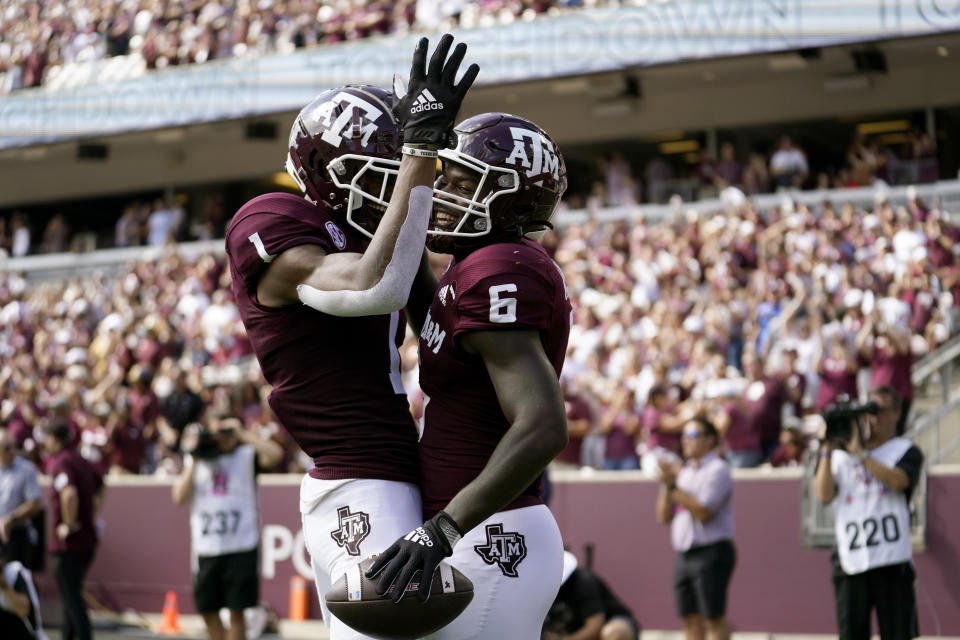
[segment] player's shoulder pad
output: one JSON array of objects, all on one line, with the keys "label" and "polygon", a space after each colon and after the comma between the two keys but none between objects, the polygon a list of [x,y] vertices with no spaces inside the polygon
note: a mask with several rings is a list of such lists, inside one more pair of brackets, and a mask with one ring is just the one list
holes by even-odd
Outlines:
[{"label": "player's shoulder pad", "polygon": [[239,208],[226,229],[228,239],[242,223],[248,217],[259,214],[270,216],[275,216],[278,222],[285,218],[312,226],[322,226],[327,220],[333,220],[333,216],[323,207],[312,203],[304,198],[294,194],[277,192],[264,194],[250,200]]},{"label": "player's shoulder pad", "polygon": [[245,278],[255,278],[262,268],[282,252],[295,246],[306,244],[317,245],[328,253],[345,250],[348,236],[327,210],[295,195],[282,193],[270,193],[253,199],[240,208],[231,221],[226,234],[226,251],[235,270]]},{"label": "player's shoulder pad", "polygon": [[497,243],[480,248],[466,256],[458,266],[458,278],[461,288],[465,290],[482,281],[501,276],[512,275],[526,276],[551,282],[557,267],[547,253],[538,243],[526,240],[518,243]]}]

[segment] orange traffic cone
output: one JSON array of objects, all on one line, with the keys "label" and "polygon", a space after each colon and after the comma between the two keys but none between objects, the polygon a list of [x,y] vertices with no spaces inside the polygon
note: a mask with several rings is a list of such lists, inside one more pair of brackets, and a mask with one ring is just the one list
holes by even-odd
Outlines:
[{"label": "orange traffic cone", "polygon": [[171,590],[166,593],[164,606],[162,612],[162,617],[160,622],[155,629],[156,633],[172,635],[183,633],[178,621],[178,598],[176,592]]},{"label": "orange traffic cone", "polygon": [[306,620],[309,606],[309,598],[307,585],[307,581],[303,578],[299,576],[294,576],[291,580],[290,584],[289,605],[289,619],[297,621],[301,621]]}]

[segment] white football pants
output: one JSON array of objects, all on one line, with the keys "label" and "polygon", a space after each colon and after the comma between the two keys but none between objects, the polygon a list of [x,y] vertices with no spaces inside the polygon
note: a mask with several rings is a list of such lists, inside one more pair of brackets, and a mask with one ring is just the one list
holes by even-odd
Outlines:
[{"label": "white football pants", "polygon": [[560,588],[563,563],[563,547],[560,531],[552,514],[544,504],[496,513],[471,531],[457,544],[448,562],[469,578],[474,586],[474,598],[462,614],[444,628],[429,636],[429,640],[539,640],[543,622]]},{"label": "white football pants", "polygon": [[352,566],[373,554],[382,551],[423,522],[419,489],[412,484],[374,479],[320,480],[305,474],[300,491],[300,505],[305,547],[310,556],[324,621],[330,629],[330,640],[367,640],[368,636],[362,635],[347,626],[329,612],[324,601],[325,592]]}]

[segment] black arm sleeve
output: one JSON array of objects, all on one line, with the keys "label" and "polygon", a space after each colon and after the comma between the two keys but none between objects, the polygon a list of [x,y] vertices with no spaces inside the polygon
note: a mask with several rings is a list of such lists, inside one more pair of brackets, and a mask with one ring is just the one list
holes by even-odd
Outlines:
[{"label": "black arm sleeve", "polygon": [[908,477],[910,483],[906,493],[909,499],[917,483],[923,463],[923,453],[916,447],[912,445],[895,465],[895,467],[901,469]]}]

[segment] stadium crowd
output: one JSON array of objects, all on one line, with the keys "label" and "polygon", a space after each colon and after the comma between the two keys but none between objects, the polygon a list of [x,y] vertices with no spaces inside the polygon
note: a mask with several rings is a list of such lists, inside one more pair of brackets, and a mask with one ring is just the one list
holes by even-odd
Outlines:
[{"label": "stadium crowd", "polygon": [[[803,451],[802,417],[823,408],[843,392],[855,397],[869,385],[890,384],[910,401],[909,367],[914,358],[936,348],[956,330],[960,288],[960,229],[947,224],[937,206],[912,199],[902,208],[880,199],[871,212],[827,203],[812,209],[785,199],[780,207],[760,212],[737,190],[724,192],[727,209],[703,216],[691,211],[659,225],[637,220],[603,224],[592,221],[546,235],[543,240],[565,272],[576,314],[563,375],[572,439],[560,462],[615,469],[648,468],[658,456],[679,453],[679,431],[685,418],[697,412],[712,415],[723,434],[727,453],[738,466],[797,463]],[[209,255],[186,261],[169,244],[160,260],[138,262],[120,276],[97,275],[60,282],[29,282],[13,272],[0,276],[0,419],[24,454],[40,463],[34,429],[56,419],[66,419],[83,454],[105,471],[174,474],[180,470],[179,436],[183,428],[206,411],[232,415],[284,445],[286,456],[276,470],[298,471],[309,465],[287,439],[271,413],[260,374],[233,302],[223,256]],[[409,334],[403,349],[404,377],[415,415],[419,410],[415,338]]]},{"label": "stadium crowd", "polygon": [[914,396],[908,372],[913,359],[934,349],[955,330],[960,277],[956,255],[960,230],[944,223],[938,210],[914,198],[901,208],[880,199],[872,211],[859,211],[850,205],[809,208],[786,199],[778,209],[759,213],[740,192],[730,191],[727,211],[699,217],[693,211],[670,224],[649,226],[641,222],[573,227],[554,239],[556,261],[563,266],[578,311],[564,375],[572,413],[590,418],[563,458],[597,467],[636,469],[645,453],[679,452],[679,430],[686,419],[699,412],[712,416],[721,431],[734,466],[753,466],[764,460],[798,457],[803,416],[820,410],[844,392],[856,399],[869,386],[890,384],[909,402]]},{"label": "stadium crowd", "polygon": [[539,14],[596,5],[620,4],[614,0],[451,0],[443,2],[432,0],[265,0],[192,0],[173,2],[153,0],[57,0],[41,3],[19,0],[5,4],[0,15],[0,74],[7,74],[0,84],[0,93],[41,85],[63,64],[89,62],[115,56],[137,56],[148,70],[218,59],[291,52],[299,48],[331,44],[387,34],[480,27],[532,19]]},{"label": "stadium crowd", "polygon": [[[748,162],[742,167],[732,143],[725,142],[716,161],[704,152],[698,165],[689,166],[686,173],[677,172],[659,155],[645,165],[642,173],[619,152],[594,158],[585,189],[572,188],[564,195],[563,207],[595,211],[603,207],[631,206],[641,202],[663,203],[678,193],[697,200],[715,197],[724,189],[733,186],[750,196],[778,189],[810,188],[825,189],[934,181],[940,174],[934,146],[926,134],[915,128],[907,137],[907,141],[900,149],[880,148],[875,141],[857,135],[851,144],[845,161],[838,159],[839,171],[829,171],[809,168],[804,151],[786,136],[782,137],[769,160],[760,151],[750,151]],[[96,235],[94,246],[101,248],[111,247],[162,246],[169,241],[204,240],[223,237],[228,219],[228,206],[223,192],[203,196],[198,206],[188,211],[188,195],[179,193],[171,203],[162,198],[131,201],[124,206],[112,228],[85,229]],[[36,238],[28,217],[22,211],[0,212],[0,255],[19,257],[32,254],[90,250],[95,247],[84,244],[85,233],[72,230],[68,218],[60,213],[52,215]],[[786,165],[795,166],[793,170],[776,171]]]}]

